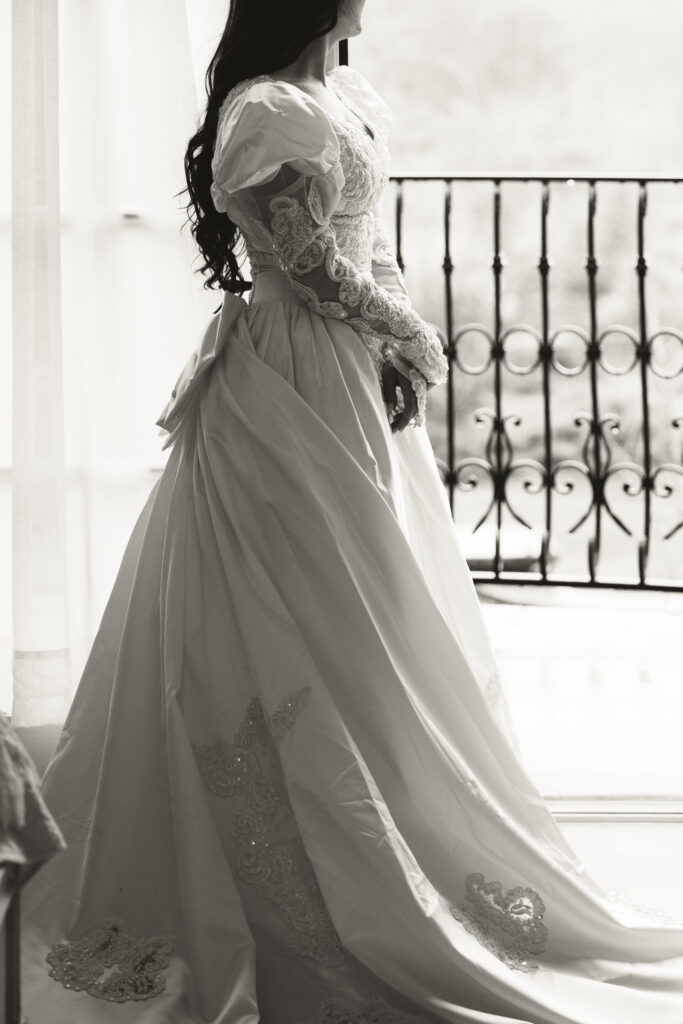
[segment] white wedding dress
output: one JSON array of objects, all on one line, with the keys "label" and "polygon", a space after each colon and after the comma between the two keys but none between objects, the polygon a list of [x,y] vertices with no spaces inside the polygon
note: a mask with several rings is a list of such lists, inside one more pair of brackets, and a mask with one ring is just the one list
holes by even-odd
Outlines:
[{"label": "white wedding dress", "polygon": [[[299,88],[264,74],[237,86],[223,104],[214,165],[214,201],[242,227],[256,281],[250,304],[227,293],[160,420],[170,431],[170,456],[136,523],[60,741],[44,780],[44,795],[69,845],[29,883],[24,902],[24,1009],[30,1024],[96,1024],[139,1021],[156,1024],[412,1024],[424,1021],[535,1024],[681,1024],[683,1020],[683,923],[650,917],[609,900],[572,850],[521,763],[490,645],[424,425],[391,432],[377,374],[384,321],[429,380],[443,376],[432,330],[413,311],[377,212],[388,175],[388,108],[359,72],[341,67],[328,76],[349,117],[336,121]],[[313,236],[324,255],[297,276],[291,268]]]}]

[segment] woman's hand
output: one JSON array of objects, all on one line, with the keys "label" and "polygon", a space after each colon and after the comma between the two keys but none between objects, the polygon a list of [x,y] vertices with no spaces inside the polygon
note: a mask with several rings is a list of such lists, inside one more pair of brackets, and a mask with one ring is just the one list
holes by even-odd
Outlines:
[{"label": "woman's hand", "polygon": [[405,429],[418,411],[417,399],[410,379],[400,372],[392,363],[387,360],[382,367],[382,393],[387,409],[392,431]]}]

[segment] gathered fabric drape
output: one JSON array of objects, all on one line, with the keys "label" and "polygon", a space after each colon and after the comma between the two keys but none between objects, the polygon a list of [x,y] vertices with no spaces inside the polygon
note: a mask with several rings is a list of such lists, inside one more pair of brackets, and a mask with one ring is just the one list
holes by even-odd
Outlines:
[{"label": "gathered fabric drape", "polygon": [[131,526],[165,459],[154,416],[164,402],[177,370],[220,300],[219,293],[203,291],[188,225],[184,227],[182,156],[203,104],[203,73],[226,18],[228,0],[3,0],[2,20],[11,41],[11,87],[4,100],[11,137],[11,180],[3,183],[12,226],[3,239],[11,271],[2,334],[8,340],[1,363],[11,374],[11,411],[1,425],[13,442],[3,446],[0,514],[12,541],[2,551],[0,710],[11,711],[15,725],[30,726],[63,721],[93,638]]}]

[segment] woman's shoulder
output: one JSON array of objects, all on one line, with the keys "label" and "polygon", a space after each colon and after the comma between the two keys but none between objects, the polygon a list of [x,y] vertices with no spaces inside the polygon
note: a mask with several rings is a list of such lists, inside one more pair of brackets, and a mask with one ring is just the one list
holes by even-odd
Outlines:
[{"label": "woman's shoulder", "polygon": [[220,107],[219,122],[250,106],[258,106],[277,115],[285,114],[290,115],[299,111],[306,114],[316,113],[319,106],[312,97],[293,83],[277,78],[270,74],[261,74],[240,81],[228,91]]},{"label": "woman's shoulder", "polygon": [[[232,120],[251,107],[258,107],[261,114],[287,115],[288,119],[299,116],[305,120],[318,120],[326,117],[324,109],[305,89],[290,81],[280,78],[275,74],[264,73],[242,80],[230,89],[222,102],[219,114],[219,123]],[[393,120],[391,109],[362,73],[355,68],[341,64],[328,72],[328,78],[334,90],[362,112],[384,133],[388,133]]]},{"label": "woman's shoulder", "polygon": [[356,105],[378,129],[385,134],[389,132],[394,117],[389,106],[361,72],[357,69],[348,65],[340,65],[328,72],[328,77],[337,91],[343,94],[351,103]]}]

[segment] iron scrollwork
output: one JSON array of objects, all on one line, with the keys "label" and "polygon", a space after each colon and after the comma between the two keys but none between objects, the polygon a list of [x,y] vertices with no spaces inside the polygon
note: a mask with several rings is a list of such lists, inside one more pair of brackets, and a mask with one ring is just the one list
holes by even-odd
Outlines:
[{"label": "iron scrollwork", "polygon": [[[443,209],[444,251],[442,264],[449,373],[446,398],[447,434],[443,474],[456,519],[456,493],[490,489],[483,512],[476,517],[474,533],[493,517],[495,521],[495,549],[492,554],[493,578],[506,579],[500,545],[504,517],[531,531],[534,527],[518,506],[521,474],[523,493],[542,497],[544,506],[538,562],[542,582],[601,583],[599,568],[604,520],[609,520],[627,537],[635,533],[613,495],[620,482],[622,495],[642,502],[642,528],[637,542],[638,580],[621,579],[619,585],[683,590],[683,579],[656,583],[647,575],[653,527],[652,499],[671,499],[683,474],[683,462],[654,460],[651,389],[655,380],[670,381],[683,375],[683,331],[668,325],[649,330],[646,283],[649,267],[645,252],[646,216],[651,188],[682,183],[681,179],[645,179],[550,176],[513,176],[459,175],[446,177],[408,176],[393,179],[397,186],[395,208],[396,249],[399,266],[403,269],[402,240],[405,183],[440,180],[445,184]],[[491,328],[480,322],[456,323],[453,280],[458,274],[451,236],[454,220],[453,191],[466,183],[486,183],[492,187],[492,248],[490,265],[493,303]],[[634,264],[638,323],[633,327],[618,322],[599,329],[599,278],[601,270],[596,231],[599,194],[606,185],[637,189],[635,212],[637,250]],[[540,302],[540,328],[519,322],[505,330],[503,322],[503,280],[507,263],[503,248],[503,193],[510,183],[540,187],[540,250],[537,264]],[[585,264],[587,328],[569,322],[551,330],[550,291],[553,263],[550,253],[550,208],[555,189],[586,187]],[[591,533],[587,547],[589,580],[549,573],[552,540],[556,537],[554,498],[576,497],[579,483],[586,487],[586,506],[568,531],[574,535],[589,522]],[[540,374],[543,425],[539,458],[516,457],[510,428],[522,427],[522,413],[504,410],[504,375],[520,378]],[[458,458],[457,435],[464,421],[457,416],[457,396],[463,381],[488,374],[492,377],[492,402],[474,411],[474,423],[487,430],[482,454],[470,453]],[[641,428],[638,458],[621,458],[629,442],[623,439],[621,418],[615,410],[601,408],[604,397],[603,376],[638,379]],[[557,400],[552,394],[552,383],[563,378],[583,378],[591,392],[587,408],[572,415],[579,451],[575,457],[557,457]],[[512,356],[510,340],[517,333],[532,340],[533,356],[522,364]],[[680,346],[680,357],[673,369],[656,358],[659,347],[668,339]],[[464,353],[466,335],[478,337],[485,349],[482,359],[467,359]],[[572,366],[563,361],[560,342],[570,339],[580,345],[580,357]],[[683,529],[683,519],[662,530],[658,539],[669,541]],[[617,337],[627,355],[619,362],[609,357],[610,342]],[[674,430],[682,430],[683,414],[668,420]]]}]

